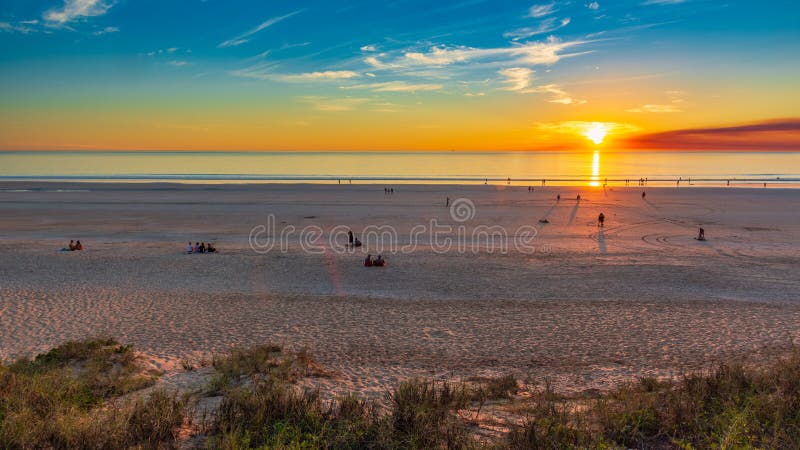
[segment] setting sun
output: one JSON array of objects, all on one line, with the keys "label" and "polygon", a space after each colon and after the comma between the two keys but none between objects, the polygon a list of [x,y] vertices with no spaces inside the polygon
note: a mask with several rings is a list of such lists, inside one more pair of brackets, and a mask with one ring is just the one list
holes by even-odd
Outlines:
[{"label": "setting sun", "polygon": [[607,127],[601,123],[593,123],[585,132],[585,136],[596,144],[602,143],[608,131]]}]

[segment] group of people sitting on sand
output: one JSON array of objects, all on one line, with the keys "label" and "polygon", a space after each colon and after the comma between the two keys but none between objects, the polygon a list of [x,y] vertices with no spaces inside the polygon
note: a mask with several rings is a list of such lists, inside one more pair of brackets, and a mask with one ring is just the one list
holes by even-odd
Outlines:
[{"label": "group of people sitting on sand", "polygon": [[386,265],[386,261],[382,258],[382,255],[378,255],[374,260],[370,254],[368,254],[365,259],[364,262],[364,266],[367,267],[382,267]]},{"label": "group of people sitting on sand", "polygon": [[74,241],[75,240],[70,240],[68,247],[65,247],[60,250],[63,251],[79,251],[83,250],[83,247],[80,240]]},{"label": "group of people sitting on sand", "polygon": [[210,243],[207,244],[203,242],[201,243],[196,242],[193,246],[189,240],[187,247],[187,254],[198,253],[216,253],[219,251]]}]

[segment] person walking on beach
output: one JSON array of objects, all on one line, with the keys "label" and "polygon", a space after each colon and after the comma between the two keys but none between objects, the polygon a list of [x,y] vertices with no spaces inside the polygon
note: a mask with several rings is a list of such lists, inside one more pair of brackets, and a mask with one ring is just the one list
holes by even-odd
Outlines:
[{"label": "person walking on beach", "polygon": [[348,242],[351,247],[353,246],[354,242],[354,236],[352,230],[348,230]]},{"label": "person walking on beach", "polygon": [[450,196],[446,197],[446,207],[449,207],[450,203],[450,198],[448,197]]},{"label": "person walking on beach", "polygon": [[604,223],[605,217],[603,213],[601,212],[598,217],[598,227],[604,227]]},{"label": "person walking on beach", "polygon": [[560,202],[560,194],[557,194],[557,202]]},{"label": "person walking on beach", "polygon": [[641,196],[643,200],[644,198],[645,200],[646,195],[647,194],[643,191]]}]

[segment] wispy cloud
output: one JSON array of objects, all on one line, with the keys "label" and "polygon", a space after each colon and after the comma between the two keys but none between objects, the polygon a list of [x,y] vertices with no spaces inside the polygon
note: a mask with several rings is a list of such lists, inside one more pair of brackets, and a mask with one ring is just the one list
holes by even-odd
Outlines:
[{"label": "wispy cloud", "polygon": [[100,30],[98,30],[92,33],[93,35],[98,36],[106,34],[115,33],[120,31],[121,30],[117,27],[108,26]]},{"label": "wispy cloud", "polygon": [[504,33],[504,37],[514,40],[519,40],[542,34],[550,33],[564,27],[570,23],[571,19],[568,17],[563,19],[549,18],[544,20],[537,25],[538,26],[521,28],[508,32]]},{"label": "wispy cloud", "polygon": [[361,84],[340,87],[343,89],[368,89],[374,92],[407,92],[430,91],[434,91],[442,89],[443,85],[439,84],[423,83],[409,83],[402,81],[393,81],[389,82],[385,82]]},{"label": "wispy cloud", "polygon": [[364,62],[377,70],[396,69],[405,69],[423,66],[441,67],[455,64],[479,61],[501,61],[508,64],[515,63],[519,65],[547,65],[556,63],[564,56],[563,52],[567,49],[585,43],[581,41],[561,41],[552,37],[544,41],[513,45],[509,47],[487,48],[435,46],[424,52],[416,51],[404,51],[400,56],[385,53],[364,58]]},{"label": "wispy cloud", "polygon": [[293,74],[278,74],[274,77],[279,80],[292,82],[299,81],[337,80],[354,78],[360,76],[360,74],[354,71],[344,70],[339,71],[321,71]]},{"label": "wispy cloud", "polygon": [[242,45],[243,44],[249,42],[248,37],[265,29],[282,21],[302,12],[304,10],[298,10],[287,14],[269,19],[263,22],[254,28],[245,32],[234,38],[224,41],[218,45],[218,48],[222,48]]},{"label": "wispy cloud", "polygon": [[37,30],[28,25],[35,25],[38,21],[23,21],[15,23],[5,22],[0,22],[0,32],[12,33],[16,33],[27,34]]},{"label": "wispy cloud", "polygon": [[647,104],[626,110],[627,112],[638,113],[673,113],[682,112],[678,105],[685,103],[684,98],[686,94],[685,92],[678,90],[669,90],[664,92],[670,99],[670,104]]},{"label": "wispy cloud", "polygon": [[360,105],[370,102],[370,99],[366,98],[356,98],[352,97],[338,98],[319,96],[303,96],[297,98],[298,101],[310,105],[312,109],[325,112],[341,112],[354,110]]},{"label": "wispy cloud", "polygon": [[636,108],[627,109],[628,112],[639,113],[674,113],[681,112],[681,110],[673,105],[653,104],[646,104]]},{"label": "wispy cloud", "polygon": [[603,125],[609,135],[622,135],[637,132],[640,128],[631,124],[615,122],[570,121],[564,121],[562,122],[540,122],[533,125],[536,129],[545,135],[561,135],[582,136],[586,134],[587,130],[595,126],[599,123]]},{"label": "wispy cloud", "polygon": [[528,17],[539,18],[547,16],[556,12],[555,3],[550,3],[548,4],[538,4],[534,5],[529,8]]},{"label": "wispy cloud", "polygon": [[185,66],[189,64],[187,61],[179,60],[173,60],[168,62],[168,64],[169,64],[176,67],[181,67]]},{"label": "wispy cloud", "polygon": [[586,103],[586,100],[576,99],[572,97],[557,84],[553,83],[537,86],[533,84],[534,79],[533,75],[534,71],[528,68],[510,68],[500,70],[498,73],[506,78],[503,82],[507,85],[502,89],[505,90],[525,94],[549,94],[548,102],[569,105]]},{"label": "wispy cloud", "polygon": [[587,3],[585,6],[590,9],[595,11],[599,9],[600,8],[600,4],[596,1],[592,1],[594,2]]},{"label": "wispy cloud", "polygon": [[49,10],[44,13],[43,18],[49,26],[63,26],[71,22],[92,17],[104,15],[110,8],[114,6],[115,1],[93,0],[64,0],[64,5],[60,8],[56,8]]},{"label": "wispy cloud", "polygon": [[497,73],[507,78],[504,82],[508,85],[503,90],[514,91],[525,91],[529,89],[533,80],[533,70],[528,68],[510,68],[501,70]]},{"label": "wispy cloud", "polygon": [[373,52],[377,51],[377,46],[372,44],[368,45],[367,45],[360,47],[360,50],[363,52]]}]

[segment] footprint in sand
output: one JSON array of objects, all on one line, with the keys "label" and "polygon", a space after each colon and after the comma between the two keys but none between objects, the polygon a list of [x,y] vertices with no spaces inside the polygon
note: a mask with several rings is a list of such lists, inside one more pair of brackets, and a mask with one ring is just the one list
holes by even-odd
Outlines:
[{"label": "footprint in sand", "polygon": [[439,339],[449,337],[456,335],[450,330],[440,330],[425,328],[422,333],[428,338],[435,338]]}]

